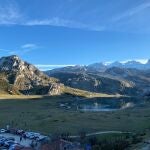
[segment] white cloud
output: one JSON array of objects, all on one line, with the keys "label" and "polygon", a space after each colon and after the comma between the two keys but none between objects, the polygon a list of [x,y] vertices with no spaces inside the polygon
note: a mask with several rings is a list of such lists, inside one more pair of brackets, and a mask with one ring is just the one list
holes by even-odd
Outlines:
[{"label": "white cloud", "polygon": [[1,49],[0,48],[0,52],[6,52],[6,53],[11,51],[13,50]]},{"label": "white cloud", "polygon": [[39,64],[35,66],[40,67],[61,67],[72,66],[76,66],[74,65],[66,65],[68,64],[64,65],[66,64],[58,65],[45,65]]},{"label": "white cloud", "polygon": [[[72,13],[66,14],[65,8],[67,8],[61,4],[63,8],[62,9],[64,10],[63,15],[59,14],[62,12],[60,10],[56,11],[60,13],[58,13],[52,12],[53,16],[49,17],[51,16],[49,14],[45,15],[42,16],[44,17],[40,19],[37,17],[31,18],[26,11],[23,12],[20,8],[11,1],[7,0],[7,5],[1,6],[0,4],[0,25],[12,25],[33,26],[57,26],[61,27],[74,28],[90,30],[95,31],[124,31],[129,30],[133,32],[139,32],[135,28],[139,29],[144,30],[144,27],[148,26],[148,29],[145,29],[146,31],[148,30],[149,32],[149,27],[147,24],[142,24],[143,21],[138,21],[140,22],[137,26],[136,22],[140,19],[140,17],[135,18],[137,14],[144,10],[149,8],[150,6],[150,2],[148,2],[142,3],[134,7],[129,9],[129,7],[123,12],[119,11],[116,15],[112,13],[112,14],[108,16],[108,15],[113,9],[117,7],[117,5],[111,6],[110,10],[107,10],[108,14],[104,11],[104,13],[101,13],[101,8],[102,6],[98,9],[96,13],[93,13],[93,7],[92,7],[88,10],[76,9],[75,10],[71,4],[71,8],[73,9]],[[69,4],[75,0],[68,0]],[[148,20],[145,16],[145,19],[142,20]],[[98,18],[104,18],[104,20],[100,19]],[[142,29],[141,28],[141,23],[143,28],[143,29]],[[90,15],[87,15],[87,11],[88,13]],[[130,30],[130,27],[133,28]],[[142,14],[141,18],[143,18]],[[129,17],[133,17],[133,19],[131,18]],[[35,16],[36,14],[32,15]],[[148,12],[147,15],[148,17]],[[133,20],[135,19],[136,21]]]},{"label": "white cloud", "polygon": [[12,3],[9,3],[4,6],[0,6],[0,24],[3,25],[12,25],[17,24],[21,21],[23,16],[22,15],[17,7]]},{"label": "white cloud", "polygon": [[57,68],[60,68],[70,66],[76,66],[74,65],[66,65],[68,64],[64,65],[66,64],[58,65],[45,65],[39,64],[34,66],[38,67],[37,68],[43,71],[50,70]]},{"label": "white cloud", "polygon": [[86,24],[72,20],[63,19],[58,17],[53,17],[53,18],[41,20],[28,20],[23,23],[22,24],[22,25],[29,26],[58,26],[62,27],[75,28],[87,29],[92,30],[96,30],[100,31],[104,29],[104,27],[94,27],[87,24]]},{"label": "white cloud", "polygon": [[131,60],[133,59],[127,59],[129,60],[121,61],[121,63],[127,63],[129,61],[136,61],[142,63],[142,64],[146,64],[148,61],[148,59],[137,59]]},{"label": "white cloud", "polygon": [[22,45],[21,48],[24,49],[34,49],[38,47],[36,44],[30,43],[29,43]]},{"label": "white cloud", "polygon": [[150,8],[150,2],[146,2],[148,3],[143,3],[133,8],[128,10],[123,13],[122,13],[117,16],[113,17],[112,21],[120,21],[122,19],[130,17],[137,14],[138,13],[139,13],[144,10]]},{"label": "white cloud", "polygon": [[21,48],[18,48],[15,50],[4,49],[0,49],[0,52],[3,52],[9,55],[24,55],[24,54],[36,49],[41,48],[37,45],[32,43],[33,44],[30,43],[26,43],[28,44],[25,44],[21,46],[19,47]]},{"label": "white cloud", "polygon": [[57,18],[59,17],[53,17],[55,18],[40,20],[30,20],[25,22],[24,25],[30,25],[28,26],[39,25],[46,25],[61,26],[65,26],[71,24],[72,22],[68,20]]},{"label": "white cloud", "polygon": [[136,61],[143,63],[141,64],[146,64],[148,61],[148,59],[136,59]]},{"label": "white cloud", "polygon": [[85,23],[79,22],[81,21],[76,21],[72,19],[66,19],[58,17],[50,17],[52,18],[47,17],[46,19],[31,19],[30,16],[27,16],[21,12],[17,6],[12,3],[8,3],[10,4],[5,6],[4,7],[0,6],[0,25],[14,25],[31,26],[56,26],[63,27],[85,29],[99,31],[105,30],[103,26],[93,26]]}]

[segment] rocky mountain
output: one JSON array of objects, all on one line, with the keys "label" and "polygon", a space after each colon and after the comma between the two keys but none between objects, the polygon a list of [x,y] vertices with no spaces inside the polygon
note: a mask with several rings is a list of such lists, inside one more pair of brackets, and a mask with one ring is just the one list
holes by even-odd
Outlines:
[{"label": "rocky mountain", "polygon": [[91,64],[89,65],[79,66],[81,65],[71,66],[60,68],[55,69],[48,71],[46,71],[46,74],[50,75],[53,71],[53,73],[60,72],[60,71],[63,72],[81,72],[79,73],[88,72],[104,72],[108,69],[113,67],[124,68],[128,69],[129,68],[141,70],[146,70],[150,69],[150,60],[146,61],[148,62],[144,64],[138,61],[132,60],[133,61],[128,61],[123,63],[118,61],[117,61],[110,63],[103,63],[103,62]]},{"label": "rocky mountain", "polygon": [[89,67],[90,65],[90,68],[96,70],[96,71],[100,71],[100,72],[104,71],[109,68],[115,67],[124,68],[132,68],[141,70],[145,70],[150,69],[150,60],[146,61],[148,62],[144,64],[138,61],[132,60],[130,61],[128,61],[123,63],[118,61],[110,63],[97,63],[86,66]]},{"label": "rocky mountain", "polygon": [[0,94],[9,94],[14,95],[12,94],[37,95],[54,95],[67,94],[75,96],[92,97],[98,97],[102,95],[99,93],[95,93],[83,90],[73,88],[65,86],[57,79],[53,77],[50,77],[45,74],[36,68],[36,67],[29,63],[22,60],[17,56],[13,55],[13,56],[4,57],[0,58]]},{"label": "rocky mountain", "polygon": [[105,67],[110,68],[115,66],[116,67],[123,67],[123,64],[121,62],[117,61],[116,61],[112,63],[111,63]]},{"label": "rocky mountain", "polygon": [[[146,69],[142,70],[131,68],[120,67],[120,63],[116,62],[119,66],[115,67],[104,67],[104,64],[97,64],[92,65],[88,66],[75,66],[56,69],[49,71],[43,73],[34,66],[29,63],[22,60],[17,56],[13,55],[14,56],[2,57],[0,60],[0,93],[19,94],[34,95],[32,94],[45,95],[59,95],[65,93],[71,94],[74,93],[77,95],[86,94],[89,92],[90,96],[93,92],[96,93],[117,94],[128,95],[140,95],[146,93],[150,93],[150,70]],[[128,67],[132,64],[140,65],[139,63],[133,62],[128,62]],[[148,67],[150,61],[147,64]]]},{"label": "rocky mountain", "polygon": [[138,90],[139,88],[139,92],[140,90],[142,94],[147,93],[149,93],[150,91],[150,70],[141,70],[130,68],[123,68],[114,67],[107,69],[105,72],[105,73],[113,76],[117,78],[120,78],[121,80],[125,80],[129,81],[135,85]]},{"label": "rocky mountain", "polygon": [[63,84],[57,83],[57,79],[53,78],[50,78],[42,72],[40,71],[34,66],[26,62],[21,60],[19,57],[14,55],[15,56],[3,57],[0,60],[0,73],[1,75],[0,80],[8,89],[4,91],[6,91],[13,94],[14,90],[24,94],[43,94],[56,95],[61,93],[61,89],[63,86]]},{"label": "rocky mountain", "polygon": [[[51,77],[54,77],[59,79],[61,83],[62,83],[67,86],[84,90],[86,90],[94,92],[98,92],[116,94],[116,93],[128,95],[143,95],[146,93],[150,93],[150,69],[146,69],[148,65],[149,61],[148,63],[144,65],[144,69],[143,70],[140,68],[142,64],[138,62],[134,61],[130,61],[125,64],[126,68],[122,63],[118,62],[113,63],[115,64],[110,64],[109,67],[104,67],[104,63],[99,65],[99,63],[88,66],[82,66],[82,70],[80,67],[80,69],[76,68],[77,69],[69,68],[63,68],[55,70],[53,70],[45,72],[47,74]],[[137,69],[133,67],[134,66],[138,67],[137,68]]]},{"label": "rocky mountain", "polygon": [[147,65],[150,65],[150,58],[147,62]]},{"label": "rocky mountain", "polygon": [[107,66],[103,63],[93,63],[95,64],[91,64],[87,66],[86,67],[88,71],[98,71],[102,72],[106,70],[107,68]]},{"label": "rocky mountain", "polygon": [[63,73],[70,72],[74,72],[83,73],[87,71],[87,67],[85,66],[75,65],[77,66],[71,66],[60,68],[55,69],[48,71],[46,71],[46,74],[49,75],[52,73],[61,72],[65,72]]},{"label": "rocky mountain", "polygon": [[63,72],[59,71],[61,72],[50,73],[49,75],[52,77],[58,78],[60,81],[62,83],[67,86],[74,88],[85,90],[92,92],[100,93],[113,94],[132,95],[138,94],[137,93],[138,91],[134,83],[129,81],[125,79],[118,78],[110,74],[104,73],[95,72],[95,73],[88,72],[88,71],[83,73],[79,72]]}]

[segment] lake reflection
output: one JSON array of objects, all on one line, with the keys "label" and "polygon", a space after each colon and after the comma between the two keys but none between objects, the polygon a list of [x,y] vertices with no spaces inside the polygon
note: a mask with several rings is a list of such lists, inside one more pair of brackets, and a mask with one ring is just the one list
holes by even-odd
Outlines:
[{"label": "lake reflection", "polygon": [[87,99],[77,99],[76,101],[64,102],[60,103],[60,105],[59,106],[64,109],[68,110],[72,110],[88,112],[100,112],[104,111],[102,112],[116,111],[125,109],[135,107],[135,105],[139,104],[142,102],[138,99],[133,99],[126,97],[128,98],[121,99],[123,98],[118,99],[112,98],[103,99],[105,98],[102,99],[98,98],[93,100]]},{"label": "lake reflection", "polygon": [[116,111],[120,109],[118,108],[111,108],[111,107],[107,105],[102,105],[97,103],[93,103],[95,104],[89,105],[85,104],[85,105],[80,106],[79,110],[87,112],[86,111],[96,112],[105,111],[109,112],[107,111]]},{"label": "lake reflection", "polygon": [[95,112],[102,111],[115,111],[123,109],[125,109],[129,108],[134,107],[134,103],[130,102],[129,102],[119,105],[114,106],[116,105],[112,106],[113,105],[107,105],[95,102],[96,103],[88,104],[84,104],[80,105],[79,110],[84,111],[91,111]]}]

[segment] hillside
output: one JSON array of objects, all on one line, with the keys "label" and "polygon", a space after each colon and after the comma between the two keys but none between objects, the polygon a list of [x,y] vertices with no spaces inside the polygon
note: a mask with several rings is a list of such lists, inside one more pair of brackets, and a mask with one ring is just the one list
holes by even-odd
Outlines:
[{"label": "hillside", "polygon": [[[14,56],[2,57],[0,60],[0,94],[13,94],[36,95],[51,95],[70,94],[79,96],[96,97],[115,95],[119,94],[120,95],[128,95],[130,96],[145,95],[150,93],[150,70],[140,70],[132,68],[115,67],[107,68],[102,68],[103,71],[97,71],[98,68],[94,66],[90,65],[90,69],[86,66],[75,66],[62,68],[44,72],[44,73],[39,70],[33,65],[20,59],[18,56],[12,55]],[[103,67],[101,63],[101,67]]]},{"label": "hillside", "polygon": [[[0,67],[1,81],[4,86],[0,87],[4,89],[2,90],[9,93],[16,93],[20,92],[21,93],[29,95],[32,94],[43,94],[56,95],[61,93],[61,88],[63,85],[57,83],[57,79],[53,78],[50,78],[37,69],[37,68],[30,64],[26,62],[21,60],[18,56],[11,56],[7,57],[2,57],[0,60]],[[15,90],[14,89],[19,92],[13,92],[15,91]]]},{"label": "hillside", "polygon": [[[118,67],[103,68],[97,72],[98,66],[96,68],[95,65],[99,65],[97,64],[93,65],[90,65],[90,70],[89,67],[84,66],[80,67],[77,71],[77,67],[73,68],[74,67],[69,67],[51,70],[46,72],[45,73],[51,77],[54,77],[59,79],[61,83],[62,83],[67,86],[69,86],[73,88],[77,88],[83,90],[87,90],[87,91],[100,93],[115,94],[117,93],[123,95],[137,96],[138,95],[145,95],[146,93],[150,93],[150,70],[141,70],[132,68]],[[102,64],[101,64],[99,70],[102,66]]]},{"label": "hillside", "polygon": [[99,94],[101,93],[88,92],[84,90],[75,89],[65,86],[56,78],[52,77],[50,77],[46,75],[31,64],[22,60],[17,56],[13,55],[14,56],[2,57],[0,60],[0,94],[20,95],[22,94],[27,95],[54,95],[69,94],[77,96],[92,97],[112,96],[113,95]]},{"label": "hillside", "polygon": [[82,90],[86,90],[92,92],[102,93],[111,94],[131,95],[133,95],[137,93],[137,91],[134,84],[126,80],[123,80],[113,77],[102,74],[98,73],[100,74],[87,73],[65,72],[55,72],[57,73],[53,73],[49,76],[57,78],[61,81],[60,82],[67,86],[69,86],[73,88],[81,89]]}]

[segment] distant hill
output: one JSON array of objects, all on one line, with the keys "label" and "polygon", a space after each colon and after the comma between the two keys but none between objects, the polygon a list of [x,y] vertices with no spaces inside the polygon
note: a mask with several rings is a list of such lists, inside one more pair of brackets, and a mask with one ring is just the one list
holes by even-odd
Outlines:
[{"label": "distant hill", "polygon": [[64,86],[64,84],[60,83],[59,80],[53,77],[50,77],[45,74],[39,70],[33,65],[20,59],[18,56],[14,55],[12,56],[4,57],[0,58],[0,94],[11,94],[15,95],[16,94],[35,95],[52,95],[69,94],[77,96],[93,97],[97,96],[101,96],[101,95],[97,93],[89,92],[83,90],[75,89],[68,87]]},{"label": "distant hill", "polygon": [[[112,95],[118,95],[116,94],[134,96],[148,94],[150,93],[150,69],[144,69],[128,68],[122,67],[119,63],[115,63],[118,67],[103,67],[107,65],[101,63],[99,67],[97,66],[98,64],[86,66],[78,66],[66,67],[52,70],[44,72],[44,73],[39,70],[33,65],[20,59],[18,56],[13,55],[13,56],[4,57],[0,58],[0,94],[14,94],[37,95],[52,95],[69,94],[79,96],[86,96],[90,97],[99,96],[105,94],[109,96]],[[150,60],[144,65],[149,66]],[[128,62],[126,65],[131,66],[129,65],[133,64]],[[136,63],[137,66],[142,64]]]},{"label": "distant hill", "polygon": [[54,72],[54,73],[62,71],[60,72],[76,72],[80,73],[87,72],[105,72],[107,69],[115,67],[129,69],[147,70],[150,70],[150,58],[147,62],[147,63],[144,64],[138,61],[128,61],[124,63],[117,61],[110,63],[102,63],[104,62],[89,64],[91,65],[83,65],[85,66],[81,65],[71,66],[60,68],[55,69],[48,71],[46,71],[46,75],[47,74]]},{"label": "distant hill", "polygon": [[120,79],[114,78],[116,77],[109,76],[102,74],[81,73],[73,73],[65,72],[67,73],[61,72],[54,73],[50,75],[53,77],[55,77],[59,79],[61,83],[63,83],[67,86],[74,88],[85,90],[92,92],[102,93],[113,94],[120,94],[124,95],[124,94],[128,95],[132,95],[136,94],[137,90],[135,86],[132,82],[126,80]]},{"label": "distant hill", "polygon": [[115,94],[118,93],[124,95],[145,95],[145,94],[150,92],[150,68],[149,70],[150,65],[149,60],[146,64],[142,64],[138,62],[132,61],[123,64],[119,62],[115,62],[111,64],[107,65],[105,65],[102,63],[98,63],[87,66],[82,66],[68,67],[46,71],[45,73],[51,77],[54,77],[60,80],[60,82],[67,86],[69,86],[73,88],[76,88],[93,92],[99,92],[111,94]]},{"label": "distant hill", "polygon": [[93,64],[87,66],[87,68],[89,68],[93,69],[97,71],[101,71],[101,72],[109,68],[115,67],[124,68],[131,68],[135,69],[144,70],[150,69],[150,60],[146,61],[148,62],[144,64],[138,61],[130,60],[132,61],[128,61],[124,63],[118,61],[110,63],[100,63],[102,62]]}]

